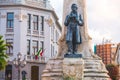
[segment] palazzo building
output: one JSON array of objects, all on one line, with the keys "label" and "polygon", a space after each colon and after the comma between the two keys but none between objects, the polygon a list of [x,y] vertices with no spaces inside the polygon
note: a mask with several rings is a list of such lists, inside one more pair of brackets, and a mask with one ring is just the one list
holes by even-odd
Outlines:
[{"label": "palazzo building", "polygon": [[[51,58],[55,57],[55,56],[58,51],[58,39],[61,34],[61,26],[58,21],[58,18],[54,10],[51,6],[48,0],[0,0],[0,36],[1,34],[8,45],[9,43],[9,46],[7,48],[6,53],[9,57],[8,62],[8,66],[7,64],[6,69],[0,72],[0,80],[17,80],[18,76],[17,68],[14,66],[13,61],[17,56],[18,52],[22,54],[22,59],[24,59],[25,58],[27,62],[26,66],[23,68],[21,68],[21,72],[24,71],[28,74],[26,76],[27,80],[41,80],[41,76],[42,71],[44,68],[47,61]],[[41,50],[41,47],[44,51],[43,56],[39,56],[38,59],[35,59],[35,53],[37,53],[40,48]],[[20,74],[20,78],[22,78],[22,74]]]}]

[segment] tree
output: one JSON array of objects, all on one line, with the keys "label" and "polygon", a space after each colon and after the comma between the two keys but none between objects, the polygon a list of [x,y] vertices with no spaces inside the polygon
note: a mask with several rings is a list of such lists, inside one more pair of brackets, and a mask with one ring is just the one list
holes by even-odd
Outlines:
[{"label": "tree", "polygon": [[106,66],[106,67],[109,72],[110,73],[108,73],[111,79],[113,80],[117,80],[117,78],[119,74],[119,69],[117,65],[113,64],[110,64]]},{"label": "tree", "polygon": [[7,46],[2,38],[2,36],[0,36],[0,70],[3,70],[7,64],[7,59],[8,57],[5,53],[6,48],[7,50],[6,46]]}]

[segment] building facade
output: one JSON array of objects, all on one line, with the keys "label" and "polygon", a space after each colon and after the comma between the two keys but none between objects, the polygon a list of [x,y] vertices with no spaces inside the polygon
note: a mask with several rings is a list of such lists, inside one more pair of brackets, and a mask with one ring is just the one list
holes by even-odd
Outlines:
[{"label": "building facade", "polygon": [[[57,44],[58,39],[61,34],[61,27],[58,21],[58,18],[54,10],[49,3],[49,1],[47,0],[0,0],[0,35],[2,35],[7,44],[9,44],[8,49],[7,47],[6,54],[10,55],[9,56],[9,60],[8,65],[4,71],[0,73],[0,80],[17,80],[17,71],[16,67],[12,64],[12,61],[16,58],[18,53],[21,53],[23,57],[21,58],[25,58],[27,62],[26,66],[23,68],[22,68],[21,72],[24,71],[28,72],[26,76],[27,80],[40,80],[40,74],[41,74],[46,62],[57,54],[58,50],[58,42]],[[43,51],[44,50],[43,56],[39,56],[39,58],[37,59],[35,59],[35,55],[41,47]],[[20,77],[22,78],[22,74]]]},{"label": "building facade", "polygon": [[98,56],[102,58],[104,64],[107,65],[113,63],[113,58],[116,51],[116,45],[111,43],[107,43],[103,44],[94,46],[96,47],[95,50],[96,48],[95,52]]}]

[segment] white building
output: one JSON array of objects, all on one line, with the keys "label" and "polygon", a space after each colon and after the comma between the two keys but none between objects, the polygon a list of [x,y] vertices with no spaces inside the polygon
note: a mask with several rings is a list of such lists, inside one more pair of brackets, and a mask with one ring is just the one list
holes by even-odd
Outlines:
[{"label": "white building", "polygon": [[[22,72],[23,70],[27,72],[26,78],[29,80],[40,80],[40,75],[44,67],[46,61],[50,58],[54,57],[57,52],[58,43],[57,42],[58,39],[61,34],[61,27],[58,21],[58,18],[52,7],[50,5],[48,0],[0,0],[0,35],[2,35],[7,44],[9,44],[8,48],[6,52],[9,56],[9,62],[6,70],[0,73],[0,80],[6,80],[4,79],[10,77],[10,79],[8,80],[17,80],[17,70],[13,64],[12,63],[13,59],[16,58],[18,53],[20,53],[23,55],[23,59],[25,57],[27,61],[27,65],[20,71]],[[45,50],[42,57],[42,61],[41,58],[40,56],[39,59],[36,60],[34,56],[34,55],[41,47],[44,51]],[[22,75],[21,76],[22,78]]]}]

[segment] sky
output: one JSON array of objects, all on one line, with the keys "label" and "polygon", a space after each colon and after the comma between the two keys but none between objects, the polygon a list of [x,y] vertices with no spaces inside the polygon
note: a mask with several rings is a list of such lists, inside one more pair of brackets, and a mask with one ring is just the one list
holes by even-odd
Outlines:
[{"label": "sky", "polygon": [[[119,43],[120,41],[120,0],[86,0],[87,14],[87,22],[89,34],[92,37],[93,41],[91,41],[95,44],[101,44],[103,41],[103,39],[105,43],[107,40],[112,42],[113,43]],[[50,0],[51,5],[52,5],[56,12],[59,18],[60,23],[62,22],[63,0]]]}]

